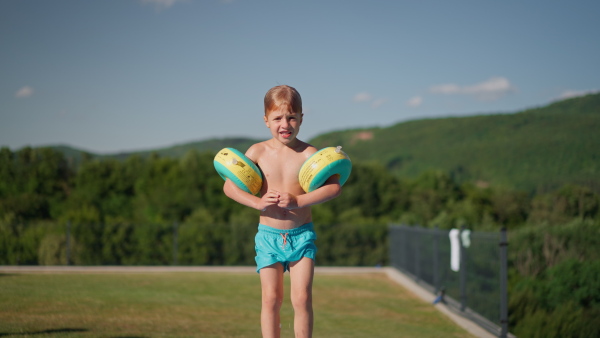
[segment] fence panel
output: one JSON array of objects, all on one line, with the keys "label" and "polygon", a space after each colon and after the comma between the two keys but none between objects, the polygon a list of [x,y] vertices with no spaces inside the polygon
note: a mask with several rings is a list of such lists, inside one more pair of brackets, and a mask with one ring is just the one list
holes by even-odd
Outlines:
[{"label": "fence panel", "polygon": [[442,295],[445,303],[466,315],[489,331],[503,337],[507,335],[505,305],[507,295],[505,289],[506,277],[502,270],[507,266],[501,253],[506,249],[506,242],[500,239],[502,233],[474,232],[462,228],[458,236],[457,246],[454,252],[459,254],[459,269],[455,272],[451,267],[452,246],[449,230],[430,229],[416,226],[392,225],[389,230],[390,264],[413,278],[421,285],[435,294]]}]

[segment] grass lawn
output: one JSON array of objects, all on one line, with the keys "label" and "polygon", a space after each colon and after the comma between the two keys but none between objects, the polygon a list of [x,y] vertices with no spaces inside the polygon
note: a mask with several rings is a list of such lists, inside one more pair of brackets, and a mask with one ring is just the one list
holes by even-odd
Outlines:
[{"label": "grass lawn", "polygon": [[[172,272],[164,273],[49,274],[0,274],[0,336],[71,337],[260,337],[260,282],[257,274],[232,273]],[[314,284],[315,337],[471,337],[468,333],[441,314],[432,305],[422,301],[382,274],[333,275],[316,274]],[[293,337],[293,311],[287,293],[282,312],[282,337]],[[286,274],[286,290],[289,285],[289,275]]]}]

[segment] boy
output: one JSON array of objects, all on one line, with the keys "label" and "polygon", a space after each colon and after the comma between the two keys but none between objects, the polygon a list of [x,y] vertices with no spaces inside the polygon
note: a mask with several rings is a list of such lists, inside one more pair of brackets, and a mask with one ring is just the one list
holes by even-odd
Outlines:
[{"label": "boy", "polygon": [[302,164],[318,149],[296,138],[303,119],[301,96],[293,87],[282,85],[270,89],[264,97],[264,121],[272,136],[269,140],[252,145],[246,153],[247,157],[259,166],[263,175],[263,183],[259,197],[246,193],[229,180],[224,183],[224,191],[227,196],[240,203],[261,211],[258,232],[255,238],[257,270],[260,275],[262,294],[261,325],[263,337],[280,337],[280,321],[279,314],[283,299],[283,275],[286,270],[290,271],[291,290],[290,294],[294,312],[294,328],[296,337],[311,337],[313,328],[312,293],[316,247],[310,206],[327,201],[336,197],[342,192],[337,175],[329,178],[323,186],[309,193],[304,192],[299,183],[298,174]]}]

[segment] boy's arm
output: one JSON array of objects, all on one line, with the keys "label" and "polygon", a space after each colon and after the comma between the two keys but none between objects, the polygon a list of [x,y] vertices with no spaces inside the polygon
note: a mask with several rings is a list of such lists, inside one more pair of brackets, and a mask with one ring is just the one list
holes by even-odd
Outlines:
[{"label": "boy's arm", "polygon": [[341,186],[339,183],[339,177],[336,174],[327,180],[321,187],[311,192],[297,196],[287,193],[282,193],[279,197],[279,201],[278,206],[284,208],[291,209],[307,207],[325,202],[337,197],[341,194]]},{"label": "boy's arm", "polygon": [[[241,204],[261,211],[265,210],[268,206],[273,205],[278,203],[278,193],[270,190],[261,197],[255,196],[239,188],[230,179],[226,179],[223,189],[226,196]],[[254,144],[249,148],[245,154],[249,159],[255,163],[257,163],[256,159],[260,156],[261,148],[260,144]]]},{"label": "boy's arm", "polygon": [[278,203],[278,194],[273,191],[269,191],[262,196],[263,197],[258,197],[244,191],[236,186],[231,180],[227,179],[225,183],[223,188],[225,195],[239,203],[246,206],[259,210],[263,210],[270,206]]}]

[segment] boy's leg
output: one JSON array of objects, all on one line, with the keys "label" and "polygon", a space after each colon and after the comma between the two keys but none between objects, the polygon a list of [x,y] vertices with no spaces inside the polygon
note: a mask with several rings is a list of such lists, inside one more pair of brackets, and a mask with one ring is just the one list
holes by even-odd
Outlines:
[{"label": "boy's leg", "polygon": [[262,337],[280,337],[280,310],[283,299],[283,267],[280,263],[276,263],[260,270],[260,275],[262,294],[261,321]]},{"label": "boy's leg", "polygon": [[294,328],[296,337],[312,337],[313,325],[312,289],[314,273],[314,261],[307,257],[303,258],[290,264],[291,299],[294,310]]}]

